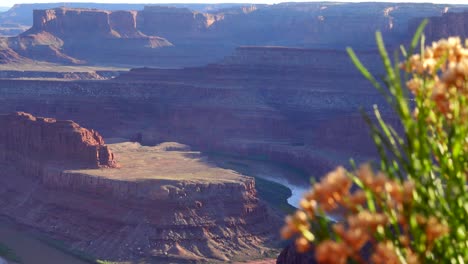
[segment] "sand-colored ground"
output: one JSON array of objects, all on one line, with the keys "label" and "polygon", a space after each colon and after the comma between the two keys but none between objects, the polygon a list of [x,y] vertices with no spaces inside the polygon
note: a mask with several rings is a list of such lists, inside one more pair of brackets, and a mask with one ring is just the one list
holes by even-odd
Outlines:
[{"label": "sand-colored ground", "polygon": [[134,181],[153,179],[170,180],[178,181],[182,180],[191,182],[206,181],[211,183],[228,182],[238,182],[244,176],[232,170],[221,168],[210,162],[198,152],[189,150],[187,146],[176,143],[164,143],[160,145],[152,147],[148,146],[142,146],[138,143],[127,142],[123,143],[109,144],[110,148],[115,155],[120,168],[114,169],[99,169],[77,170],[70,170],[69,172],[79,173],[119,180]]}]

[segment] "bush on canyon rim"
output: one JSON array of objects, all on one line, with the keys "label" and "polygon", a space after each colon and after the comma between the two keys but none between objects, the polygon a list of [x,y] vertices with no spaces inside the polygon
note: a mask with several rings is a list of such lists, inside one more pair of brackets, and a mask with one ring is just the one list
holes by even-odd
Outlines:
[{"label": "bush on canyon rim", "polygon": [[[380,32],[376,33],[378,48],[386,70],[386,76],[382,83],[376,80],[361,63],[352,50],[348,48],[348,53],[359,70],[384,96],[400,118],[404,133],[401,135],[382,118],[378,108],[374,105],[375,123],[364,114],[380,156],[380,170],[376,172],[367,164],[348,172],[342,166],[328,174],[304,196],[296,213],[286,218],[286,223],[282,230],[282,236],[286,239],[294,238],[297,251],[304,252],[314,248],[316,260],[320,263],[463,263],[468,262],[468,194],[467,190],[468,170],[468,40],[463,45],[458,37],[440,40],[425,48],[423,30],[425,21],[417,31],[408,51],[403,46],[401,51],[405,59],[400,63],[396,52],[393,63],[386,52]],[[335,223],[323,216],[335,211],[342,215],[343,220]],[[420,54],[413,53],[420,43]]]}]

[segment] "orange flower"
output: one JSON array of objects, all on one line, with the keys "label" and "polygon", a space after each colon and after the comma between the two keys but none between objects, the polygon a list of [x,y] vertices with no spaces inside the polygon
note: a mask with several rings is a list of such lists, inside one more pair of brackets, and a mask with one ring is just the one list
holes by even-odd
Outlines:
[{"label": "orange flower", "polygon": [[347,196],[352,185],[352,181],[346,174],[346,170],[340,166],[333,171],[329,173],[323,178],[321,182],[314,185],[313,192],[306,197],[316,200],[318,204],[322,209],[326,211],[330,211],[336,209],[339,203],[342,203],[344,197]]},{"label": "orange flower", "polygon": [[397,254],[396,255],[395,249],[392,243],[388,241],[384,242],[382,242],[378,243],[373,254],[372,253],[371,259],[374,264],[399,264],[401,263]]},{"label": "orange flower", "polygon": [[344,226],[341,224],[335,224],[333,227],[334,232],[345,242],[347,246],[353,250],[355,252],[359,251],[365,244],[365,243],[369,241],[369,236],[367,232],[363,229],[358,227],[352,227],[347,230],[345,230]]},{"label": "orange flower", "polygon": [[299,253],[304,253],[308,251],[311,247],[310,243],[306,238],[302,237],[298,237],[295,241],[296,249]]},{"label": "orange flower", "polygon": [[429,246],[431,244],[437,239],[445,235],[449,232],[449,230],[448,226],[439,222],[435,217],[431,216],[427,222],[426,229],[426,235]]},{"label": "orange flower", "polygon": [[349,224],[351,228],[362,228],[367,230],[368,229],[372,231],[376,230],[378,226],[383,226],[387,224],[388,220],[387,216],[385,214],[379,213],[372,213],[368,211],[364,210],[365,211],[361,211],[356,215],[352,215],[348,217],[348,224]]},{"label": "orange flower", "polygon": [[342,243],[330,240],[326,240],[321,243],[317,245],[315,254],[317,262],[323,264],[346,264],[349,253],[350,253],[346,245]]}]

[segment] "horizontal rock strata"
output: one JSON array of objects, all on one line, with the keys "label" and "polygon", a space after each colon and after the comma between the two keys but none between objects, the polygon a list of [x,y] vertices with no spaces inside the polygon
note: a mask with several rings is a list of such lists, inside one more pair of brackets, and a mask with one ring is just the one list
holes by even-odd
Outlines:
[{"label": "horizontal rock strata", "polygon": [[[271,248],[264,245],[273,239],[280,224],[280,218],[258,199],[254,179],[215,166],[207,162],[201,155],[180,144],[166,144],[156,147],[143,147],[135,143],[124,143],[107,146],[97,132],[85,129],[71,121],[60,121],[50,118],[37,118],[29,114],[20,112],[13,114],[0,116],[1,131],[0,136],[0,214],[61,240],[73,250],[78,250],[96,258],[114,261],[151,261],[159,263],[186,261],[200,261],[221,262],[233,259],[247,259],[257,257]],[[114,152],[120,160],[118,166],[114,158]]]},{"label": "horizontal rock strata", "polygon": [[2,153],[3,160],[12,160],[10,156],[24,157],[24,158],[46,163],[50,161],[57,162],[66,162],[78,164],[84,168],[116,167],[117,165],[113,154],[105,144],[103,139],[95,130],[88,130],[71,121],[61,121],[51,118],[37,118],[28,113],[20,112],[12,114],[0,116],[0,125],[2,128],[0,132],[0,150]]}]

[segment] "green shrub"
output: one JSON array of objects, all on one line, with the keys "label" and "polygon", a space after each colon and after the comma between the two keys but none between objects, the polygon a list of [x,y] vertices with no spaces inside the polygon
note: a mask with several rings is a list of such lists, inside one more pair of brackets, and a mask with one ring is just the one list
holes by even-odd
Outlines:
[{"label": "green shrub", "polygon": [[[298,251],[307,251],[314,247],[316,259],[320,263],[468,263],[468,194],[467,190],[468,168],[468,47],[458,38],[443,39],[426,47],[423,33],[425,21],[416,33],[409,49],[400,48],[404,59],[400,64],[399,53],[395,53],[393,61],[389,58],[380,33],[376,33],[377,43],[387,76],[380,82],[362,65],[352,49],[348,48],[348,53],[359,70],[384,96],[399,118],[403,129],[400,133],[384,120],[378,108],[374,105],[375,121],[363,113],[370,128],[372,137],[378,150],[380,161],[378,172],[366,164],[347,172],[342,166],[325,176],[301,201],[300,208],[293,216],[288,216],[282,234],[284,238],[294,238]],[[321,217],[331,213],[340,213],[342,221],[335,223]],[[364,249],[371,251],[367,255],[363,253]],[[419,47],[419,54],[412,53]]]}]

